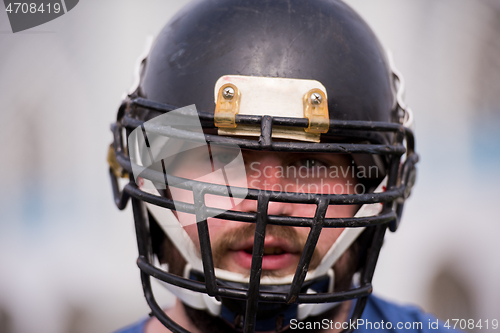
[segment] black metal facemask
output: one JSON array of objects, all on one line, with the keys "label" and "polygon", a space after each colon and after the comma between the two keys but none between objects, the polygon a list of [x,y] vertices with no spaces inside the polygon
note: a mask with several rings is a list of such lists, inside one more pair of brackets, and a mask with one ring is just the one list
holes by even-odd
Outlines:
[{"label": "black metal facemask", "polygon": [[[239,317],[237,324],[241,324],[245,332],[252,332],[257,329],[286,327],[291,319],[287,311],[301,303],[339,302],[358,299],[351,318],[354,322],[360,317],[372,288],[371,281],[387,225],[394,231],[399,222],[404,202],[413,184],[415,168],[418,156],[414,151],[414,141],[412,131],[400,124],[365,121],[344,121],[330,120],[330,131],[321,137],[327,138],[344,137],[352,138],[352,142],[333,143],[275,142],[272,137],[273,126],[307,127],[309,120],[263,116],[236,115],[236,124],[260,125],[262,136],[257,140],[224,137],[211,134],[192,133],[177,126],[150,126],[143,121],[131,116],[145,110],[162,114],[175,110],[173,106],[158,103],[141,98],[129,99],[123,104],[117,121],[112,127],[114,138],[111,159],[116,158],[110,172],[116,206],[122,210],[131,198],[136,226],[139,255],[138,259],[145,296],[155,316],[173,332],[187,332],[163,312],[156,302],[150,284],[150,276],[167,283],[215,297],[234,300],[232,312],[227,318],[242,311],[241,303],[245,304],[244,315]],[[256,189],[245,189],[245,199],[257,201],[257,213],[252,213],[207,207],[204,198],[206,194],[227,196],[227,186],[183,179],[173,185],[192,192],[194,204],[174,202],[171,198],[151,194],[140,189],[131,175],[133,170],[124,141],[123,134],[129,135],[132,129],[140,127],[162,136],[201,142],[206,144],[235,145],[243,149],[272,152],[281,151],[319,152],[350,154],[375,154],[384,156],[387,163],[387,190],[381,193],[347,194],[321,194],[278,192]],[[330,293],[320,287],[317,293],[306,293],[304,288],[309,284],[305,279],[316,244],[323,228],[354,228],[371,227],[375,229],[367,247],[366,256],[361,272],[359,285],[350,290]],[[149,223],[144,202],[169,209],[194,214],[197,218],[197,225],[204,271],[202,277],[184,278],[162,270],[154,266]],[[256,224],[255,231],[249,285],[236,285],[218,279],[215,275],[207,216],[216,216],[220,219]],[[310,231],[291,285],[281,290],[260,285],[266,228],[269,224],[282,226],[309,227]],[[383,203],[383,210],[375,216],[343,218],[324,218],[329,205],[359,205]],[[269,201],[288,203],[315,204],[317,208],[314,218],[267,215]],[[391,132],[392,144],[353,143],[374,136]],[[275,311],[269,324],[262,318],[257,318],[259,304],[269,304]],[[166,173],[146,169],[140,176],[155,182],[166,182]],[[207,133],[214,127],[214,115],[209,113],[198,112],[199,119]],[[130,181],[123,189],[119,189],[117,175],[130,174]],[[403,165],[400,158],[406,156]]]}]

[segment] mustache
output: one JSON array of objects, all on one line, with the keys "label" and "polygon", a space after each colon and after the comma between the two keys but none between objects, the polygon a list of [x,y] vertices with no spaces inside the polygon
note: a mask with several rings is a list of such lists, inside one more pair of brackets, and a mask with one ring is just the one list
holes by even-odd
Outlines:
[{"label": "mustache", "polygon": [[[216,239],[212,244],[212,253],[215,267],[223,269],[225,268],[222,266],[224,257],[230,252],[232,248],[237,248],[237,245],[249,239],[254,239],[256,226],[253,224],[246,224],[235,229],[227,230]],[[272,236],[278,239],[285,239],[292,248],[297,250],[302,253],[307,240],[308,235],[300,233],[293,227],[289,226],[267,225],[266,228],[266,236]],[[319,264],[321,259],[317,249],[315,249],[309,265],[309,269],[315,269]],[[272,272],[263,271],[263,275],[273,275]]]}]

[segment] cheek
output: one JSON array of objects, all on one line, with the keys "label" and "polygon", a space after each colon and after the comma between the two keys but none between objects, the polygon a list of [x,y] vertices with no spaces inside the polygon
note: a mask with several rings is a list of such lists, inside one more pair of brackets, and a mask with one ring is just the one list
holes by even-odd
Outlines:
[{"label": "cheek", "polygon": [[[171,196],[174,201],[175,206],[177,206],[176,202],[181,203],[188,203],[192,204],[194,202],[193,195],[191,191],[180,189],[172,186],[169,188]],[[196,216],[193,214],[186,213],[176,209],[175,214],[179,222],[183,227],[194,226],[194,229],[196,229]]]},{"label": "cheek", "polygon": [[[316,250],[319,255],[319,258],[323,258],[329,250],[339,237],[345,228],[324,228],[321,232],[320,236],[316,245]],[[300,227],[295,227],[296,231],[301,234],[301,238],[305,240],[310,232],[310,228]]]},{"label": "cheek", "polygon": [[[205,194],[205,204],[207,207],[216,208],[224,210],[233,210],[239,205],[243,202],[243,199],[237,197],[233,197],[217,195]],[[181,189],[170,186],[170,193],[174,201],[192,204],[194,203],[193,195],[192,191],[188,190]],[[196,223],[196,219],[195,215],[178,211],[177,210],[177,215],[181,224],[185,226]]]},{"label": "cheek", "polygon": [[329,206],[326,213],[326,217],[329,218],[346,218],[353,217],[356,213],[360,206],[356,205],[335,205],[333,206]]},{"label": "cheek", "polygon": [[[358,205],[330,205],[327,210],[326,214],[326,218],[346,218],[353,217],[358,209]],[[300,217],[314,217],[316,210],[317,206],[312,204],[290,204],[291,208],[291,216]]]},{"label": "cheek", "polygon": [[[321,258],[325,255],[338,238],[345,228],[323,228],[317,243],[316,248]],[[326,217],[329,218],[345,218],[354,216],[355,212],[357,211],[358,207],[354,205],[340,205],[336,206],[328,206]],[[313,217],[316,210],[316,205],[311,205],[293,204],[294,210],[292,215],[296,216]],[[301,227],[295,229],[306,237],[311,230],[308,228],[299,228]]]},{"label": "cheek", "polygon": [[[226,234],[235,228],[242,225],[242,222],[235,222],[217,219],[213,218],[209,218],[207,222],[208,222],[208,226],[210,235],[210,239],[212,246],[214,245],[222,234]],[[200,245],[198,233],[198,228],[196,223],[195,223],[185,226],[184,225],[184,229],[197,248],[200,250]]]},{"label": "cheek", "polygon": [[342,232],[345,228],[324,228],[321,233],[319,238],[318,241],[316,248],[322,258],[336,241],[339,237]]}]

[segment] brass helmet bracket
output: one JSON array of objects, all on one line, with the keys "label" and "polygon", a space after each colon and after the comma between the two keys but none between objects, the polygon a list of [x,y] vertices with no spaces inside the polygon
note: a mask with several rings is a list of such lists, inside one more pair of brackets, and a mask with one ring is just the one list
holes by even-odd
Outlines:
[{"label": "brass helmet bracket", "polygon": [[257,126],[241,125],[236,124],[236,114],[245,115],[253,115],[279,117],[305,118],[309,119],[309,127],[305,128],[277,126],[273,129],[272,136],[276,138],[284,138],[301,141],[320,142],[320,134],[328,132],[329,127],[328,101],[325,87],[318,81],[312,80],[262,77],[227,75],[220,78],[214,88],[215,106],[214,124],[219,130],[219,135],[260,136],[260,130]]}]

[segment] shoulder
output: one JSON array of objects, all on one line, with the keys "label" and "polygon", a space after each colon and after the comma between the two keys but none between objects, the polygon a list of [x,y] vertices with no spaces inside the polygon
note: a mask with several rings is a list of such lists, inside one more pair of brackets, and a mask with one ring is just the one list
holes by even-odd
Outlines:
[{"label": "shoulder", "polygon": [[444,327],[444,322],[440,321],[431,314],[426,313],[416,306],[402,305],[387,301],[375,296],[371,295],[368,299],[366,306],[358,326],[357,332],[369,332],[375,330],[380,330],[388,332],[406,332],[425,333],[429,332],[438,333],[444,332],[453,333],[457,333],[458,331]]},{"label": "shoulder", "polygon": [[373,295],[371,295],[368,299],[362,318],[384,319],[398,321],[420,320],[424,319],[427,321],[434,318],[431,314],[425,313],[418,307],[410,305],[400,305],[383,299]]},{"label": "shoulder", "polygon": [[145,318],[147,319],[143,319],[133,324],[116,331],[113,333],[144,333],[146,324],[147,323],[149,318]]}]

